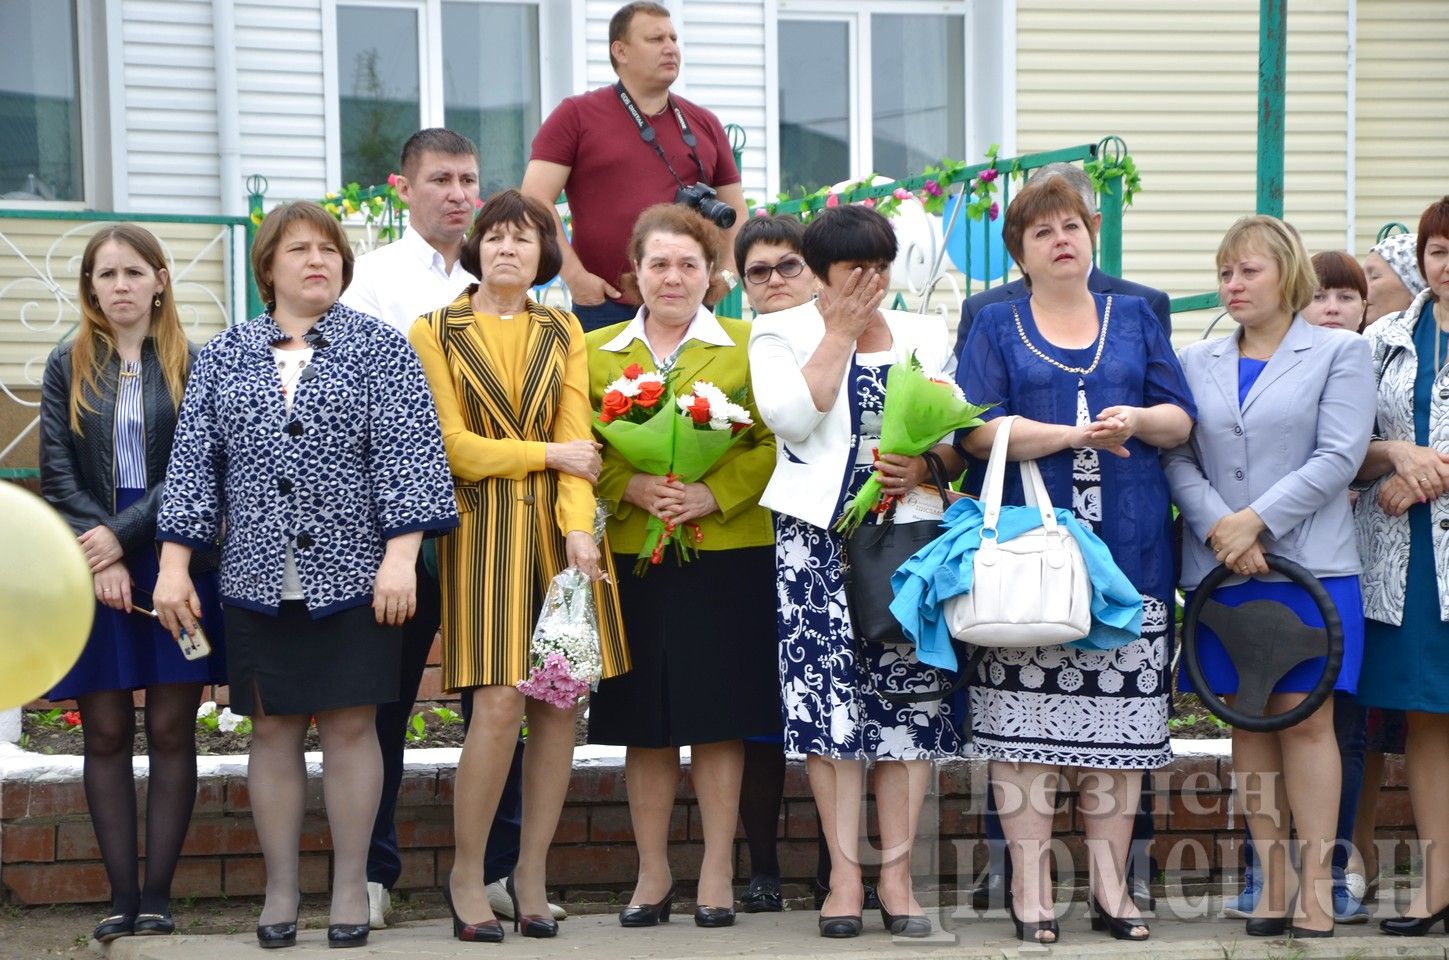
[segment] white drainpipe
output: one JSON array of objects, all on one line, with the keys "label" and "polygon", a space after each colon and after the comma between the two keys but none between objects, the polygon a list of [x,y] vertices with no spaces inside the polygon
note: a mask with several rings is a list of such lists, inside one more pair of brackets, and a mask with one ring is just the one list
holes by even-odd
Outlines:
[{"label": "white drainpipe", "polygon": [[225,215],[243,215],[247,213],[240,154],[239,107],[235,50],[234,0],[213,0],[213,28],[220,173],[221,212]]}]

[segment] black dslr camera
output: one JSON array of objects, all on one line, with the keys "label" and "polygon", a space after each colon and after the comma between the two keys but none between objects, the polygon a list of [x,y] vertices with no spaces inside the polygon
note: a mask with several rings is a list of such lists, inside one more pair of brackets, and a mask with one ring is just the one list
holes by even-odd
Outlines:
[{"label": "black dslr camera", "polygon": [[682,187],[676,192],[675,202],[692,208],[722,229],[727,229],[734,225],[737,217],[736,211],[728,204],[717,199],[717,190],[703,183],[697,183],[691,186]]}]

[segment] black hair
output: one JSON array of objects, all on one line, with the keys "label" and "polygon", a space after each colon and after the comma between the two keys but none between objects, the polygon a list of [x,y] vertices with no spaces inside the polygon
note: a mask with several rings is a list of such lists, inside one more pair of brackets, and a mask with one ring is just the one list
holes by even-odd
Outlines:
[{"label": "black hair", "polygon": [[424,152],[431,152],[449,156],[470,156],[476,160],[479,156],[477,147],[470,139],[452,130],[441,127],[420,129],[410,136],[403,146],[399,162],[399,171],[407,177],[409,168]]},{"label": "black hair", "polygon": [[888,220],[873,209],[853,204],[828,209],[816,214],[804,230],[802,240],[802,255],[813,273],[824,283],[830,266],[843,262],[888,263],[895,261],[898,250],[898,240]]},{"label": "black hair", "polygon": [[761,215],[748,218],[736,234],[733,250],[736,269],[742,273],[746,265],[745,259],[751,247],[759,243],[771,244],[789,247],[797,252],[801,251],[803,243],[803,226],[797,218],[786,215]]}]

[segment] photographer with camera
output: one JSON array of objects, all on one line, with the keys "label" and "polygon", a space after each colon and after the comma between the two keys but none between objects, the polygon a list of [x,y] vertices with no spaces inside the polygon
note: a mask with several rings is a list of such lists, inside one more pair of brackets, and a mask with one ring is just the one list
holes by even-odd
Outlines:
[{"label": "photographer with camera", "polygon": [[574,312],[586,331],[630,319],[639,308],[619,289],[619,277],[629,269],[626,252],[630,231],[641,212],[653,204],[671,201],[689,206],[725,231],[725,270],[734,271],[729,255],[738,218],[747,216],[738,170],[721,122],[711,111],[669,93],[681,67],[680,45],[667,8],[655,2],[630,2],[616,12],[609,25],[609,57],[619,79],[615,84],[565,99],[545,120],[535,137],[521,192],[552,206],[562,190],[566,192],[572,216],[572,246],[560,220],[557,225],[564,261],[561,273],[571,293]]}]

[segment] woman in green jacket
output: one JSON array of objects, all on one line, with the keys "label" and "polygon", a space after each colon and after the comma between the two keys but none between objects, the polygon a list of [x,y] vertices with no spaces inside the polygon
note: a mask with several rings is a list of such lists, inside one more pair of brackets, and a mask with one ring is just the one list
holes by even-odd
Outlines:
[{"label": "woman in green jacket", "polygon": [[[728,395],[740,395],[754,424],[701,479],[691,483],[638,471],[607,444],[597,493],[614,511],[607,530],[620,572],[619,593],[633,670],[601,682],[590,707],[590,742],[626,746],[626,781],[640,866],[634,894],[619,920],[625,926],[651,926],[668,918],[675,888],[667,857],[667,840],[679,770],[679,747],[691,747],[691,781],[699,801],[705,845],[694,921],[702,927],[733,924],[733,848],[743,757],[742,738],[776,732],[780,723],[774,625],[773,533],[769,513],[757,503],[775,463],[775,442],[749,398],[748,323],[715,317],[702,303],[723,293],[723,236],[714,225],[683,205],[660,204],[646,210],[635,225],[629,248],[632,269],[621,282],[644,303],[633,320],[589,333],[591,397],[597,410],[607,387],[632,365],[664,374],[679,395],[692,392],[696,381],[707,381]],[[669,551],[641,577],[628,572],[643,544],[650,515],[686,528],[699,553],[690,563],[679,563]]]}]

